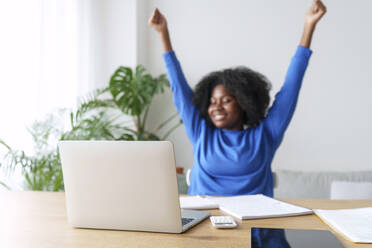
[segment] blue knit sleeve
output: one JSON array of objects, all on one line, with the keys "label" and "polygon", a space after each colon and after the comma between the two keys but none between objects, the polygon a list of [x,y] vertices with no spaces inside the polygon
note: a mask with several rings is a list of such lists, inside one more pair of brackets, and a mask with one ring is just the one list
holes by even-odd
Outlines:
[{"label": "blue knit sleeve", "polygon": [[188,84],[182,71],[181,66],[174,52],[175,51],[169,51],[163,54],[164,60],[169,81],[171,85],[171,89],[173,93],[173,100],[180,116],[183,122],[188,136],[192,143],[194,144],[196,140],[199,136],[201,127],[203,120],[200,118],[199,111],[192,103],[193,92]]},{"label": "blue knit sleeve", "polygon": [[264,123],[273,136],[274,140],[278,140],[280,142],[282,137],[290,122],[296,107],[297,102],[299,93],[310,56],[311,56],[312,52],[309,48],[298,46],[296,53],[292,59],[286,75],[285,81],[282,87],[275,97],[273,104],[269,110],[266,118],[264,121]]}]

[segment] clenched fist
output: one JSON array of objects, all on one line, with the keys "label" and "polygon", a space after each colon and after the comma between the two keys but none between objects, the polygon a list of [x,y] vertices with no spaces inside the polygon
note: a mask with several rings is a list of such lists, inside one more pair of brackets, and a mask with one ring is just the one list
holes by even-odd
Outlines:
[{"label": "clenched fist", "polygon": [[160,33],[167,31],[167,22],[165,17],[160,12],[157,8],[153,11],[153,13],[148,22],[149,25],[155,30]]},{"label": "clenched fist", "polygon": [[306,23],[311,25],[315,25],[322,17],[326,12],[326,8],[324,4],[323,4],[321,0],[314,0],[312,5],[311,7],[306,14],[305,19]]}]

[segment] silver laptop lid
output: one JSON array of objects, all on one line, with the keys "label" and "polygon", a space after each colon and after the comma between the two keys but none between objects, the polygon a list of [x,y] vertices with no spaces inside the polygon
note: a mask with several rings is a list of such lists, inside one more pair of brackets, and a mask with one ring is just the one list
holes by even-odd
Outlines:
[{"label": "silver laptop lid", "polygon": [[130,230],[177,233],[182,232],[181,215],[180,211],[173,145],[167,141],[61,141],[59,144],[65,187],[67,214],[69,223],[75,227],[109,229]]}]

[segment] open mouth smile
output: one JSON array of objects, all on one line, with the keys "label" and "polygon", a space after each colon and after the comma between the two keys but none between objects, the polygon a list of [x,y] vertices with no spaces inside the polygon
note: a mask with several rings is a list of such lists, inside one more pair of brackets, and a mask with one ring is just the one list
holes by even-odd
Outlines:
[{"label": "open mouth smile", "polygon": [[213,115],[213,119],[217,121],[222,120],[227,116],[223,114],[215,114],[217,115]]}]

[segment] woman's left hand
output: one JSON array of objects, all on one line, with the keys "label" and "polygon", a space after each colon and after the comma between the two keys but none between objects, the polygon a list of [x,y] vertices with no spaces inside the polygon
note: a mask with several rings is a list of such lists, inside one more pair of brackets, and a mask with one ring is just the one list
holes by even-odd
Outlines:
[{"label": "woman's left hand", "polygon": [[313,0],[313,3],[311,7],[306,14],[305,19],[306,24],[313,25],[315,25],[323,16],[326,12],[327,11],[325,6],[322,2],[321,0]]}]

